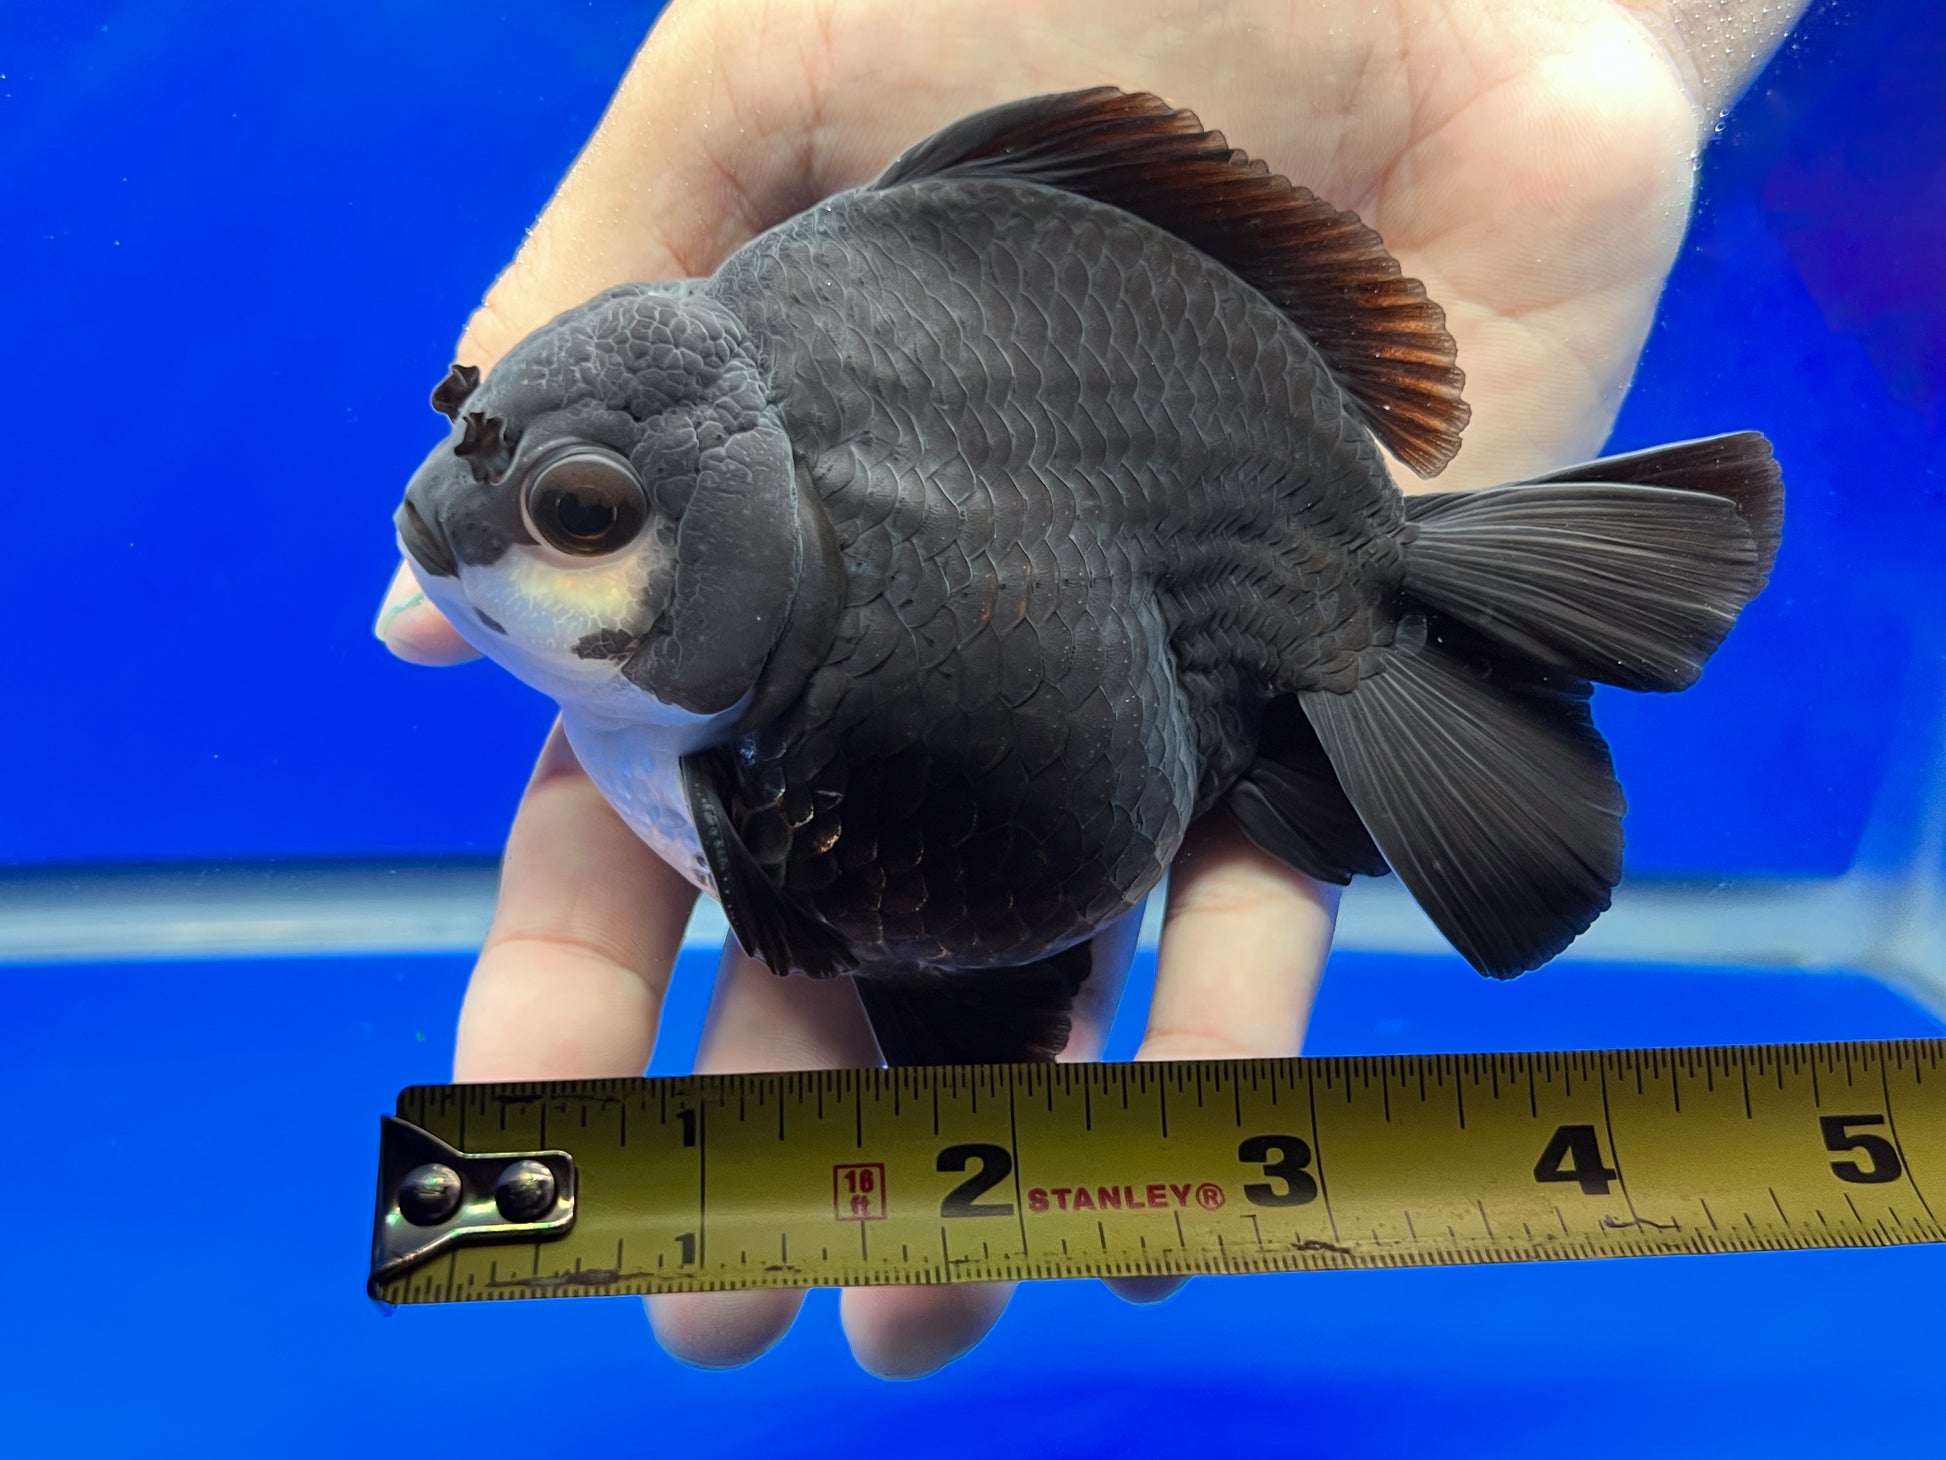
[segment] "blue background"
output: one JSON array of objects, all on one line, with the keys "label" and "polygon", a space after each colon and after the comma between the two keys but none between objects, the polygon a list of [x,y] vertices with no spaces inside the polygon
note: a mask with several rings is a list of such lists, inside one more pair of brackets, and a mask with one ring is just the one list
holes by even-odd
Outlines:
[{"label": "blue background", "polygon": [[[1941,1251],[1930,1249],[1200,1281],[1159,1312],[1129,1310],[1089,1283],[1028,1289],[993,1339],[938,1381],[890,1388],[851,1368],[823,1293],[779,1352],[740,1376],[695,1375],[658,1354],[632,1301],[538,1303],[375,1316],[362,1295],[374,1121],[400,1084],[444,1079],[464,969],[456,959],[366,959],[0,970],[0,1065],[12,1098],[13,1301],[0,1334],[0,1449],[24,1455],[360,1454],[491,1441],[536,1454],[1232,1454],[1685,1456],[1939,1453]],[[358,3],[324,10],[215,0],[46,5],[0,0],[0,367],[9,541],[0,605],[0,864],[491,855],[549,709],[496,670],[426,673],[395,664],[368,638],[401,480],[439,427],[424,403],[460,323],[578,148],[654,12],[646,3]],[[1887,770],[1938,731],[1905,711],[1922,678],[1939,675],[1945,500],[1946,41],[1930,0],[1820,5],[1707,154],[1701,207],[1613,443],[1617,448],[1750,425],[1771,433],[1790,476],[1792,529],[1775,582],[1699,690],[1671,701],[1608,696],[1601,708],[1632,791],[1634,869],[1739,876],[1836,873],[1848,865]],[[1580,967],[1502,987],[1461,975],[1451,961],[1342,956],[1327,981],[1309,1053],[1507,1049],[1938,1033],[1936,1022],[1866,979]],[[692,955],[679,972],[658,1068],[687,1064],[708,976]],[[451,158],[474,148],[492,158],[488,186]]]},{"label": "blue background", "polygon": [[[1935,1247],[1196,1280],[1160,1309],[1126,1307],[1095,1282],[1027,1285],[990,1339],[937,1379],[897,1387],[861,1375],[838,1339],[835,1295],[818,1292],[781,1348],[742,1372],[701,1374],[662,1356],[634,1299],[585,1299],[404,1309],[383,1320],[363,1297],[378,1115],[399,1083],[442,1080],[465,968],[458,960],[361,960],[20,971],[8,1064],[16,1118],[33,1111],[42,1140],[13,1146],[11,1190],[19,1193],[27,1160],[61,1201],[58,1226],[14,1216],[12,1309],[0,1334],[0,1453],[22,1456],[449,1455],[477,1445],[524,1456],[787,1457],[999,1457],[1456,1456],[1600,1460],[1853,1455],[1917,1460],[1942,1453],[1939,1327],[1946,1249]],[[1306,1048],[1316,1055],[1939,1035],[1940,1026],[1869,980],[1754,972],[1687,974],[1595,966],[1496,986],[1449,961],[1350,956],[1333,965]],[[706,952],[679,967],[654,1074],[688,1069],[709,981]],[[1108,1055],[1131,1055],[1153,963],[1140,960]],[[51,1284],[29,1300],[24,1277],[40,1264]]]},{"label": "blue background", "polygon": [[[235,0],[129,0],[126,4],[0,5],[0,320],[5,320],[9,561],[0,576],[6,715],[0,715],[0,863],[486,854],[496,851],[549,707],[491,665],[434,675],[390,661],[367,631],[393,558],[390,517],[407,474],[443,426],[425,404],[460,326],[583,141],[655,10],[650,3],[359,3],[321,12]],[[1707,155],[1701,208],[1616,434],[1616,448],[1751,426],[1771,433],[1788,473],[1791,524],[1777,577],[1699,689],[1672,700],[1606,695],[1601,711],[1632,795],[1631,868],[1651,872],[1831,873],[1847,865],[1896,736],[1916,624],[1932,619],[1946,496],[1946,322],[1937,282],[1946,247],[1946,113],[1937,100],[1946,44],[1925,0],[1819,6]]]}]

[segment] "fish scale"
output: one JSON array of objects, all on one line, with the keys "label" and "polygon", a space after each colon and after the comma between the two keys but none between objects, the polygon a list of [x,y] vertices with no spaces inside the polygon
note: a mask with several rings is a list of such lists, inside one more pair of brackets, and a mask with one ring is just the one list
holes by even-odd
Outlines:
[{"label": "fish scale", "polygon": [[[1344,568],[1300,533],[1347,513],[1344,498],[1288,499],[1259,489],[1286,484],[1321,432],[1342,449],[1344,414],[1320,365],[1292,370],[1291,325],[1236,279],[1123,214],[1045,190],[976,184],[918,208],[862,193],[826,205],[732,261],[710,288],[751,327],[786,341],[773,352],[789,429],[856,571],[835,657],[847,665],[839,709],[813,702],[746,737],[739,754],[737,814],[780,886],[837,929],[875,925],[865,962],[904,969],[941,944],[963,965],[1031,963],[1081,930],[1137,903],[1161,877],[1188,824],[1225,786],[1203,773],[1213,758],[1232,776],[1248,758],[1248,718],[1190,698],[1243,686],[1182,681],[1156,646],[1174,644],[1191,663],[1252,659],[1302,684],[1307,662],[1348,661],[1361,648],[1351,604],[1317,569]],[[961,747],[923,688],[935,675],[997,702],[1004,686],[975,646],[987,628],[932,642],[940,658],[909,656],[951,596],[942,559],[995,599],[1023,588],[1007,558],[957,532],[929,556],[899,526],[945,518],[943,482],[992,482],[979,519],[1013,527],[1042,607],[1019,623],[1044,671],[1035,696],[1014,706],[975,787],[979,821],[1004,830],[975,847],[927,807],[969,781],[952,753],[923,758],[923,791],[912,795],[912,764],[884,764],[887,744]],[[845,874],[828,836],[794,838],[781,819],[775,765],[785,784],[809,783],[840,796],[839,825],[875,826],[887,815],[922,819],[878,889]],[[1016,316],[1023,301],[1051,321],[1030,397],[967,305],[1004,281]],[[1199,589],[1159,600],[1128,592],[1132,583],[1169,578],[1173,551],[1203,559]],[[1263,336],[1225,396],[1204,358],[1241,332]],[[1212,545],[1191,524],[1239,517],[1301,545],[1294,554],[1236,533]],[[829,420],[847,437],[892,435],[906,447],[863,461],[847,439],[834,442],[829,470],[816,431]],[[1070,300],[1062,277],[1078,258],[1114,261],[1113,285]],[[980,217],[953,240],[959,266],[936,295],[936,271],[917,265],[948,238],[945,218]],[[1051,911],[1053,934],[1005,915],[1048,881],[1063,891],[1033,898]],[[1197,414],[1264,420],[1239,442],[1196,428]],[[903,358],[924,359],[929,373],[923,397],[909,400]],[[891,802],[863,790],[875,778],[905,787]],[[941,893],[973,880],[985,889],[971,901]],[[1384,475],[1366,441],[1361,463],[1376,485]],[[1371,485],[1366,516],[1385,517],[1384,495]],[[878,658],[890,619],[903,643]],[[1066,631],[1049,642],[1034,619]],[[847,663],[846,640],[869,648]],[[1293,556],[1314,574],[1294,580]]]}]

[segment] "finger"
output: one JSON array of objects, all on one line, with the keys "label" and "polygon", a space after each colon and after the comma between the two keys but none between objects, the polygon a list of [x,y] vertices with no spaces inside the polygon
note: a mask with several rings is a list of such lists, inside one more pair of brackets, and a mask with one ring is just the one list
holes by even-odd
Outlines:
[{"label": "finger", "polygon": [[[845,1290],[840,1301],[841,1322],[857,1362],[882,1379],[911,1379],[931,1373],[973,1349],[999,1319],[1014,1291],[1014,1283],[978,1283],[965,1285],[861,1288]],[[1060,1057],[1064,1063],[1098,1059],[1101,1053],[1135,952],[1142,911],[1138,908],[1095,935],[1091,973],[1076,997],[1069,1040]]]},{"label": "finger", "polygon": [[1172,870],[1149,1019],[1138,1060],[1289,1057],[1299,1050],[1330,945],[1341,890],[1306,876],[1254,846],[1226,816],[1207,816],[1193,828]]},{"label": "finger", "polygon": [[623,824],[582,771],[557,724],[545,746],[508,838],[497,910],[461,1009],[454,1074],[459,1082],[639,1076],[647,1065],[663,997],[696,892]]},{"label": "finger", "polygon": [[884,1379],[915,1379],[931,1374],[968,1352],[990,1332],[1011,1299],[1016,1284],[1003,1282],[954,1284],[935,1287],[882,1287],[845,1289],[840,1300],[840,1321],[856,1362],[867,1372]]},{"label": "finger", "polygon": [[[1300,874],[1254,846],[1226,817],[1209,816],[1194,828],[1173,868],[1147,1030],[1137,1060],[1287,1057],[1298,1053],[1329,948],[1340,890]],[[1111,1289],[1130,1302],[1157,1302],[1179,1290],[1185,1278],[1109,1280]]]},{"label": "finger", "polygon": [[[878,1065],[878,1051],[854,988],[848,979],[780,978],[729,943],[723,951],[695,1067],[699,1073],[717,1074],[800,1069],[858,1068]],[[649,1319],[659,1343],[676,1358],[700,1368],[725,1368],[750,1363],[777,1343],[793,1323],[804,1298],[803,1290],[754,1290],[742,1292],[655,1295],[647,1300]]]},{"label": "finger", "polygon": [[1623,6],[1627,16],[1648,30],[1662,45],[1694,99],[1702,132],[1714,128],[1746,85],[1760,71],[1808,7],[1808,0],[1666,0],[1660,4]]},{"label": "finger", "polygon": [[1083,1062],[1099,1059],[1108,1037],[1138,945],[1143,912],[1139,906],[1099,931],[1093,940],[1091,973],[1076,995],[1069,1040],[1059,1058],[1061,1062]]},{"label": "finger", "polygon": [[727,5],[678,2],[657,21],[590,138],[514,258],[465,329],[456,359],[488,369],[517,341],[553,316],[618,283],[702,276],[742,242],[816,199],[807,188],[813,135],[811,97],[820,69],[820,28],[814,23],[742,22]]},{"label": "finger", "polygon": [[417,665],[441,666],[467,662],[480,656],[427,598],[408,563],[400,562],[383,599],[373,627],[374,634],[395,656]]}]

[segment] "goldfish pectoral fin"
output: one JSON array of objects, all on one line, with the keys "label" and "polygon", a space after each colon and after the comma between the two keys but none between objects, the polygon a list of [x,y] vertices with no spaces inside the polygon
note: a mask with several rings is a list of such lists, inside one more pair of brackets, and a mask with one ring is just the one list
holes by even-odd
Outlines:
[{"label": "goldfish pectoral fin", "polygon": [[1412,598],[1464,622],[1520,655],[1630,690],[1669,692],[1693,684],[1744,608],[1764,586],[1781,534],[1782,480],[1766,439],[1748,431],[1619,456],[1564,469],[1535,481],[1475,491],[1407,498],[1406,515],[1418,528],[1407,554],[1404,587]]},{"label": "goldfish pectoral fin", "polygon": [[1379,876],[1390,870],[1347,796],[1311,725],[1293,698],[1278,699],[1266,711],[1256,759],[1219,803],[1255,845],[1299,871],[1320,880],[1343,885],[1355,875]]},{"label": "goldfish pectoral fin", "polygon": [[1044,1062],[1055,1060],[1068,1042],[1074,996],[1092,968],[1091,942],[1084,942],[1038,962],[1015,968],[972,970],[950,974],[917,973],[856,978],[857,989],[885,1061],[891,1066],[1029,1061]]},{"label": "goldfish pectoral fin", "polygon": [[1153,95],[1105,87],[1029,98],[993,107],[953,123],[902,154],[871,186],[883,189],[943,178],[1011,179],[1042,184],[1119,208],[1186,241],[1258,289],[1304,332],[1344,391],[1353,411],[1384,445],[1421,476],[1436,475],[1456,454],[1471,411],[1461,398],[1464,380],[1443,312],[1399,266],[1374,230],[1231,147],[1222,134]]},{"label": "goldfish pectoral fin", "polygon": [[[1536,967],[1560,952],[1606,908],[1621,871],[1623,798],[1606,745],[1588,716],[1588,682],[1494,654],[1493,646],[1453,626],[1441,626],[1423,640],[1407,633],[1349,693],[1309,692],[1300,700],[1349,797],[1383,856],[1441,932],[1481,972],[1503,979]],[[1441,643],[1464,643],[1463,657]]]},{"label": "goldfish pectoral fin", "polygon": [[693,823],[728,924],[742,949],[779,974],[795,971],[814,977],[828,977],[850,972],[858,963],[844,939],[791,904],[769,878],[733,826],[724,789],[725,770],[715,752],[702,752],[682,758],[682,777]]}]

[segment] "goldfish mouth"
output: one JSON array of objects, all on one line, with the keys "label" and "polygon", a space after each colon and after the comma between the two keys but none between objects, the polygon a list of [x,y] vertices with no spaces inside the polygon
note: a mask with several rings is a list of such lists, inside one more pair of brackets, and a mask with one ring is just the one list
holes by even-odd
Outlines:
[{"label": "goldfish mouth", "polygon": [[442,539],[426,522],[409,499],[404,501],[395,516],[395,524],[402,546],[417,566],[438,577],[457,577],[457,565],[451,550]]}]

